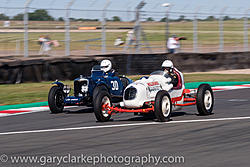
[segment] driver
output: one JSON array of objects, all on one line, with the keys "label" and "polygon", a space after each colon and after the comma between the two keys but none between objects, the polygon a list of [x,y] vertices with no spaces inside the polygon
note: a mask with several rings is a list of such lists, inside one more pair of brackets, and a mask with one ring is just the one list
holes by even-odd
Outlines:
[{"label": "driver", "polygon": [[171,79],[171,84],[172,82],[174,88],[175,87],[178,85],[178,79],[177,74],[174,73],[175,68],[174,67],[172,61],[168,60],[165,60],[162,64],[162,70],[163,70],[165,74],[163,75],[169,75]]},{"label": "driver", "polygon": [[114,76],[115,75],[115,71],[116,70],[112,69],[112,62],[110,60],[106,59],[104,60],[102,60],[100,64],[100,67],[102,71],[104,71],[105,74]]}]

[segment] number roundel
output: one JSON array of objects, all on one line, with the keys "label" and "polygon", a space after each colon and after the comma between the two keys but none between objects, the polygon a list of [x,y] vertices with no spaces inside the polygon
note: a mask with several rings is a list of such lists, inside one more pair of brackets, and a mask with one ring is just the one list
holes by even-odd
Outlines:
[{"label": "number roundel", "polygon": [[119,90],[119,85],[117,81],[115,80],[116,81],[111,81],[112,86],[112,90]]}]

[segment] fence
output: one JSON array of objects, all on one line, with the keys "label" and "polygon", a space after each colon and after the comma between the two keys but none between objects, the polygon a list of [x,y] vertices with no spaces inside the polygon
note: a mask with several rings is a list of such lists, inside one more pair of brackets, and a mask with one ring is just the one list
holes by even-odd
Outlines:
[{"label": "fence", "polygon": [[[61,16],[55,21],[28,21],[32,18],[29,13],[37,10],[40,8],[29,7],[32,0],[27,0],[27,3],[22,7],[0,7],[0,9],[7,11],[5,15],[12,13],[25,13],[9,21],[4,20],[0,21],[0,55],[16,55],[28,57],[29,55],[46,54],[57,56],[82,55],[117,53],[162,53],[167,51],[166,46],[166,39],[174,34],[188,38],[180,42],[181,46],[178,52],[220,52],[249,51],[249,34],[248,32],[249,26],[248,22],[249,10],[241,11],[237,11],[237,13],[227,13],[227,8],[220,9],[220,12],[204,12],[199,8],[191,12],[174,11],[171,6],[165,5],[165,12],[143,10],[145,4],[142,0],[134,9],[119,10],[109,9],[109,1],[104,5],[102,10],[78,9],[71,8],[74,0],[70,1],[65,9],[53,8],[46,9],[47,14]],[[49,36],[51,40],[57,40],[60,45],[49,50],[44,51],[43,45],[38,45],[38,38],[42,35]],[[113,45],[118,38],[125,43],[120,45]],[[130,32],[135,39],[130,41],[126,40]],[[73,16],[84,16],[84,19],[72,19]]]}]

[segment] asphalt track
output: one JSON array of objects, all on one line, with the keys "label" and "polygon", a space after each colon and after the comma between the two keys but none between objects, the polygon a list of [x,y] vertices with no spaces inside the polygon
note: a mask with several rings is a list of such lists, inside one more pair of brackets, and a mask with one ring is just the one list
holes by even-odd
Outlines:
[{"label": "asphalt track", "polygon": [[[249,166],[250,159],[250,89],[241,89],[237,90],[225,91],[215,93],[215,101],[214,114],[209,116],[198,116],[196,113],[196,106],[187,107],[172,114],[172,121],[165,123],[159,123],[143,117],[130,114],[122,114],[114,116],[114,120],[106,123],[97,123],[91,108],[79,109],[80,108],[67,109],[66,112],[58,114],[49,114],[49,112],[41,112],[0,118],[0,161],[3,154],[7,155],[10,160],[10,156],[24,156],[28,155],[37,156],[63,156],[69,154],[78,156],[82,154],[91,156],[102,154],[106,156],[131,156],[136,155],[145,156],[149,154],[157,156],[185,156],[185,163],[168,164],[161,163],[157,166],[188,166],[192,167],[223,166]],[[5,163],[0,163],[1,166],[41,166],[38,164],[14,164],[9,161]],[[63,166],[89,166],[89,164],[66,164]],[[124,165],[112,163],[111,166],[124,166]],[[143,166],[153,166],[152,162]],[[100,164],[96,166],[108,166],[108,164]],[[47,164],[47,166],[57,166],[54,164]],[[135,166],[142,166],[138,164],[132,164]],[[8,132],[16,132],[12,134]]]}]

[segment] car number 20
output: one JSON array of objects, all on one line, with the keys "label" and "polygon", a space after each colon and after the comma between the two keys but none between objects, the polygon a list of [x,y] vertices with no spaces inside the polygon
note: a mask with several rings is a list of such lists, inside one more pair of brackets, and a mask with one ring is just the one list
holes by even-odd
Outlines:
[{"label": "car number 20", "polygon": [[119,90],[119,85],[117,81],[115,80],[116,81],[111,81],[112,86],[112,90]]}]

